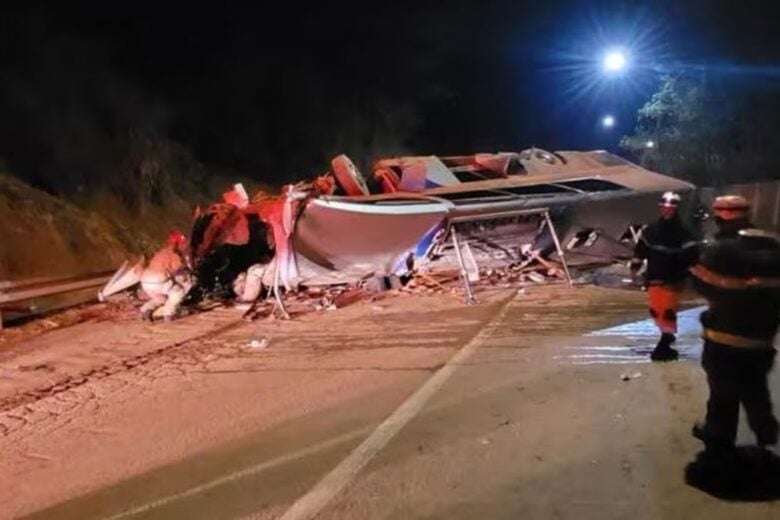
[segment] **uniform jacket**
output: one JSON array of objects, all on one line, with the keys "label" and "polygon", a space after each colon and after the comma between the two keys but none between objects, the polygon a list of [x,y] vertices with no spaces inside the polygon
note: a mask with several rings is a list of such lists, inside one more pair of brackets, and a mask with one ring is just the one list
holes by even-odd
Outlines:
[{"label": "uniform jacket", "polygon": [[671,284],[683,282],[688,275],[688,270],[696,261],[698,254],[698,244],[693,235],[682,223],[678,216],[671,219],[660,219],[646,227],[642,232],[635,249],[632,267],[638,268],[642,260],[647,260],[647,269],[645,277],[647,283],[654,283]]},{"label": "uniform jacket", "polygon": [[765,340],[765,344],[770,346],[780,323],[780,241],[777,237],[751,227],[746,221],[742,229],[719,233],[713,241],[705,245],[699,262],[691,269],[696,290],[709,301],[708,309],[702,314],[702,323],[705,329],[705,338],[707,329],[746,338]]}]

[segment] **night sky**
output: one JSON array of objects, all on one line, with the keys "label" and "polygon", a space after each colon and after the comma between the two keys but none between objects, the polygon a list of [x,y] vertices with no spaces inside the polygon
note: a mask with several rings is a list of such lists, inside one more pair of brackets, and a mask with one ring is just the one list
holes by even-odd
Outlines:
[{"label": "night sky", "polygon": [[[185,4],[165,6],[162,2],[89,2],[4,8],[0,65],[6,82],[0,93],[0,112],[9,123],[0,132],[0,151],[11,163],[25,146],[29,153],[46,140],[71,139],[63,147],[88,149],[118,119],[138,125],[150,124],[189,149],[198,160],[215,169],[245,172],[262,171],[265,178],[305,177],[328,167],[324,159],[341,151],[359,156],[376,153],[449,153],[517,149],[533,145],[554,149],[616,148],[621,136],[632,131],[635,112],[657,87],[659,74],[670,66],[683,64],[737,77],[745,81],[780,82],[780,29],[776,22],[776,2],[710,0],[633,2],[452,0],[447,2],[319,3],[313,6],[296,2],[258,3],[253,7]],[[624,46],[631,54],[631,67],[621,78],[605,79],[597,62],[607,47]],[[67,129],[51,130],[50,118],[77,112]],[[608,112],[617,118],[617,126],[607,132],[599,126],[600,117]],[[73,138],[73,129],[87,126],[99,137]]]}]

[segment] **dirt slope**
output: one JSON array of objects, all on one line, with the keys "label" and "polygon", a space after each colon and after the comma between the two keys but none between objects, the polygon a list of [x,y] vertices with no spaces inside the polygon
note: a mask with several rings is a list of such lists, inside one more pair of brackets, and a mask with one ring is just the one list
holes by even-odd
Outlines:
[{"label": "dirt slope", "polygon": [[175,226],[182,227],[186,232],[192,205],[180,200],[160,208],[154,208],[141,218],[125,210],[109,196],[94,197],[81,206],[38,190],[8,175],[0,173],[0,280],[24,278],[33,276],[80,273],[113,268],[128,257],[153,251],[168,230]]}]

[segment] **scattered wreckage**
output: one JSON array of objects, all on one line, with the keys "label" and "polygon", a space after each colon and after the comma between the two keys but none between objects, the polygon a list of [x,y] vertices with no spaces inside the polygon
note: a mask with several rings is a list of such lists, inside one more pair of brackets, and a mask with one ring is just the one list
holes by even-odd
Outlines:
[{"label": "scattered wreckage", "polygon": [[[460,272],[469,303],[474,300],[470,284],[480,278],[480,268],[491,274],[510,265],[517,274],[533,262],[543,267],[548,274],[570,278],[569,265],[603,264],[630,258],[639,227],[656,218],[657,198],[661,192],[674,191],[689,199],[695,186],[683,181],[652,172],[605,151],[575,151],[551,152],[534,148],[520,152],[450,156],[416,156],[377,160],[367,180],[344,154],[331,162],[332,171],[309,182],[286,186],[276,197],[261,192],[251,199],[240,184],[223,196],[224,201],[196,211],[189,244],[190,259],[198,282],[191,297],[196,299],[208,295],[234,296],[236,281],[242,290],[249,284],[247,272],[251,268],[257,287],[267,288],[283,311],[281,290],[361,284],[386,280],[396,284],[413,273]],[[100,292],[101,299],[132,286],[143,264],[126,264]]]}]

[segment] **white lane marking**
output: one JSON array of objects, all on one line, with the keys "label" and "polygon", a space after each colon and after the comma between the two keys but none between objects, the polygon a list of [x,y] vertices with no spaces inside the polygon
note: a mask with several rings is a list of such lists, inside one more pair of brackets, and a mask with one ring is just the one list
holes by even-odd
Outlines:
[{"label": "white lane marking", "polygon": [[303,520],[312,518],[324,509],[332,499],[344,489],[370,461],[374,459],[381,451],[398,433],[406,425],[418,414],[432,397],[446,382],[463,362],[467,360],[479,347],[505,315],[513,298],[508,298],[499,311],[488,324],[463,347],[451,357],[449,361],[427,380],[381,424],[346,458],[324,477],[307,493],[298,499],[279,520]]},{"label": "white lane marking", "polygon": [[145,513],[153,509],[159,508],[174,502],[249,476],[261,473],[269,469],[289,463],[343,443],[360,436],[365,433],[366,427],[358,430],[352,431],[292,453],[287,454],[235,472],[197,486],[182,492],[164,497],[109,517],[105,520],[117,520]]}]

